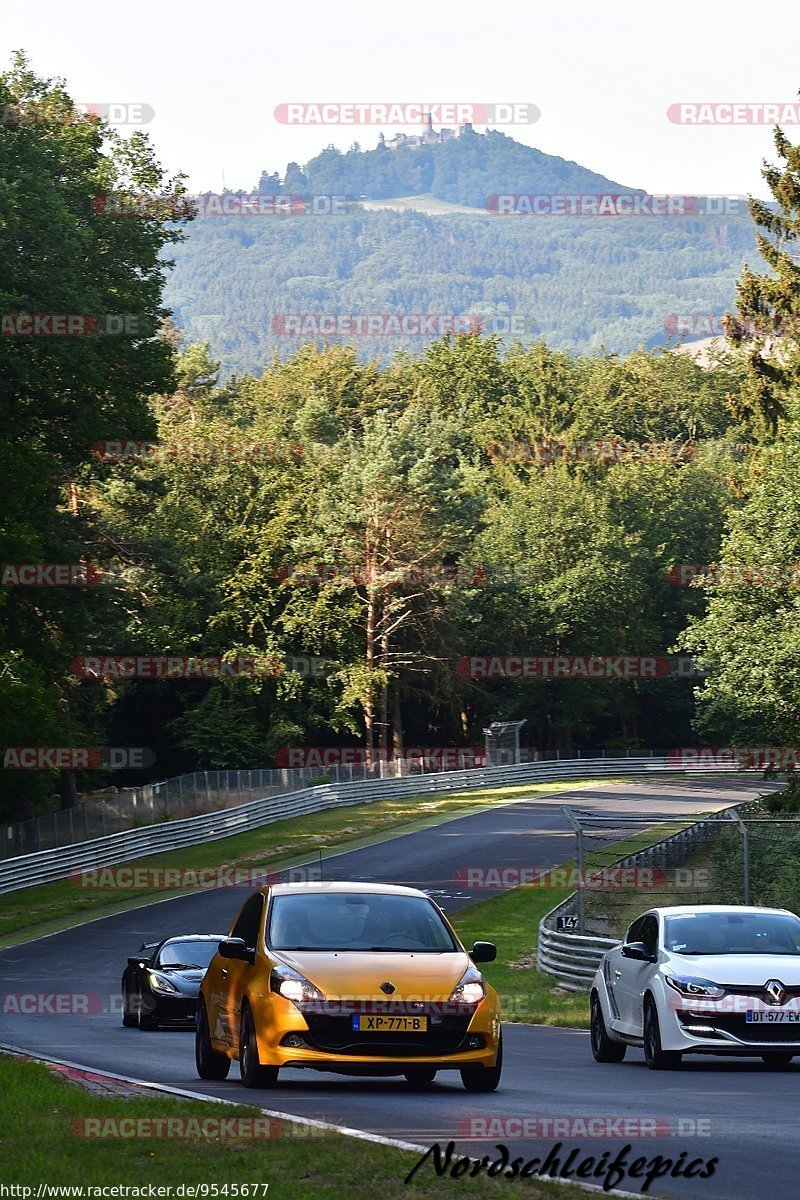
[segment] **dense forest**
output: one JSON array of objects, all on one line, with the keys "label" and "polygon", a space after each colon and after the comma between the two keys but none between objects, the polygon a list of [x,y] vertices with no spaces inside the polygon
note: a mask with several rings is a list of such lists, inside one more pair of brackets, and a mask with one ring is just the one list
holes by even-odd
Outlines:
[{"label": "dense forest", "polygon": [[[497,332],[509,347],[517,337],[526,346],[543,339],[552,348],[587,354],[603,349],[624,353],[674,341],[681,328],[675,317],[689,316],[688,332],[705,336],[721,333],[719,320],[735,299],[735,280],[745,260],[756,255],[752,224],[746,212],[725,217],[542,217],[373,212],[356,209],[337,214],[277,217],[215,216],[195,219],[185,242],[171,252],[177,267],[168,280],[165,297],[188,341],[210,341],[226,375],[259,372],[274,352],[284,359],[297,351],[303,340],[344,344],[348,333],[307,332],[303,339],[287,331],[286,314],[462,314],[483,319],[487,332]],[[399,349],[418,358],[430,339],[412,334],[389,335],[380,331],[350,339],[363,363],[377,359],[387,366]]]},{"label": "dense forest", "polygon": [[[2,543],[0,722],[3,747],[148,746],[156,761],[128,783],[200,768],[270,766],[286,747],[341,744],[375,748],[479,745],[488,720],[525,718],[524,744],[546,752],[796,740],[800,686],[796,587],[788,573],[698,577],[686,564],[792,564],[800,558],[800,412],[797,407],[799,286],[790,267],[800,201],[799,151],[776,135],[777,166],[768,180],[779,209],[751,206],[765,267],[742,272],[730,348],[706,366],[662,348],[580,355],[558,348],[549,337],[509,344],[480,331],[437,338],[415,355],[369,363],[355,347],[304,345],[233,378],[220,369],[221,350],[181,339],[162,297],[169,256],[186,255],[183,228],[153,212],[114,221],[92,204],[99,192],[123,188],[181,196],[182,182],[166,178],[144,136],[119,141],[101,121],[76,116],[72,121],[7,124],[0,132],[0,173],[10,196],[36,194],[38,205],[8,203],[0,230],[2,313],[123,313],[136,318],[129,336],[2,338]],[[678,653],[693,656],[703,677],[661,671],[627,678],[523,678],[465,668],[470,659],[644,657],[662,662]],[[109,777],[98,771],[16,770],[6,766],[1,776],[0,814],[19,817]],[[418,219],[419,240],[403,260],[391,235],[395,217],[353,217],[353,241],[396,275],[411,267],[442,226]],[[223,247],[248,236],[280,253],[270,228],[223,233],[219,223],[196,221],[190,235],[232,290],[243,281]],[[558,271],[564,296],[595,287],[607,258],[548,226],[544,237],[565,239]],[[71,103],[59,85],[38,79],[20,58],[0,80],[0,105]],[[284,225],[308,279],[331,238],[345,257],[352,243],[332,220]],[[652,245],[646,256],[629,253],[630,295],[645,304],[646,275],[663,280],[665,257]],[[215,660],[207,677],[158,677],[153,656]],[[71,586],[38,586],[18,570],[24,564],[72,564]],[[687,273],[701,251],[713,278],[722,246],[710,238],[685,254]],[[779,355],[754,328],[776,318],[789,318]],[[511,262],[517,253],[511,222],[489,227]],[[295,306],[288,279],[274,280],[276,304]],[[456,240],[454,253],[475,271],[481,255]],[[449,288],[459,268],[441,258],[442,288]],[[127,678],[119,658],[151,664]]]}]

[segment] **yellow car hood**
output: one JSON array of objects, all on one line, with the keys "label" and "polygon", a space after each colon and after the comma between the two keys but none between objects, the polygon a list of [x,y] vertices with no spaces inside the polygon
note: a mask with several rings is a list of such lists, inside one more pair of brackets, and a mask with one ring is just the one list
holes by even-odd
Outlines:
[{"label": "yellow car hood", "polygon": [[[471,963],[465,951],[437,953],[332,951],[280,951],[280,959],[303,975],[329,1000],[407,1000],[446,1001]],[[383,983],[393,984],[395,991],[390,993],[380,990]]]}]

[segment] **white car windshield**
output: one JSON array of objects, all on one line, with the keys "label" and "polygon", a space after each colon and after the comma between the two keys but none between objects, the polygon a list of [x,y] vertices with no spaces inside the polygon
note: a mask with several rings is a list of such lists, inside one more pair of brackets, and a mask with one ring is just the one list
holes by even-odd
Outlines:
[{"label": "white car windshield", "polygon": [[719,912],[714,913],[683,914],[665,917],[664,945],[669,952],[684,955],[704,955],[752,954],[800,956],[800,919],[790,914],[746,912]]}]

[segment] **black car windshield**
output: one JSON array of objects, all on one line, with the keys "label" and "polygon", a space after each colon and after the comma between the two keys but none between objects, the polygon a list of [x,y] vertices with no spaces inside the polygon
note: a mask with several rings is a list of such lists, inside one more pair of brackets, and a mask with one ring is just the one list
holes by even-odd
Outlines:
[{"label": "black car windshield", "polygon": [[206,969],[217,950],[218,944],[217,940],[189,941],[170,942],[163,946],[159,955],[158,964],[163,967],[178,966],[194,966]]},{"label": "black car windshield", "polygon": [[458,947],[437,908],[425,898],[395,894],[330,892],[326,894],[274,896],[272,903],[267,941],[272,948],[280,950],[332,950],[420,952],[438,953],[456,951]]},{"label": "black car windshield", "polygon": [[753,912],[719,912],[715,913],[684,914],[665,917],[665,946],[670,952],[685,955],[761,954],[795,956],[800,955],[800,919],[790,914],[769,914]]}]

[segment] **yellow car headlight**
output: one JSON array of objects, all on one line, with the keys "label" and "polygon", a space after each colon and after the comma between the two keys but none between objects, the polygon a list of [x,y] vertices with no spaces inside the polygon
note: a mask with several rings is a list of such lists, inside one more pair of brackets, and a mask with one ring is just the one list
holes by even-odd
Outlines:
[{"label": "yellow car headlight", "polygon": [[449,1003],[476,1005],[486,996],[486,987],[482,976],[474,965],[470,965],[449,997]]},{"label": "yellow car headlight", "polygon": [[270,976],[270,984],[271,990],[283,996],[298,1005],[324,1001],[325,997],[311,982],[295,970],[282,963],[274,967]]}]

